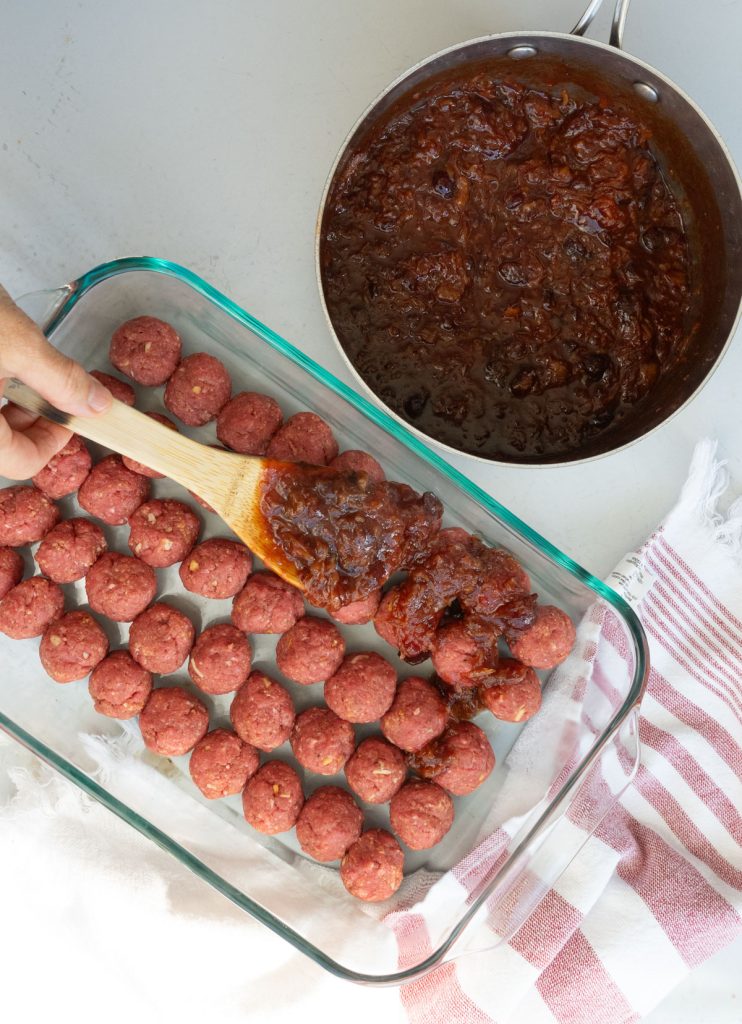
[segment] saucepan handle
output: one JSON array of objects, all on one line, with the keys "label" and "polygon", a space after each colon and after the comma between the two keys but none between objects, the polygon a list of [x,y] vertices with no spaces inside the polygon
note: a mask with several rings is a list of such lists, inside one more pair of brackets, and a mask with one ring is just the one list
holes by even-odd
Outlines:
[{"label": "saucepan handle", "polygon": [[[622,49],[623,35],[628,10],[631,0],[616,0],[611,27],[609,41],[612,46]],[[586,31],[603,5],[604,0],[592,0],[572,30],[571,35],[584,35]]]}]

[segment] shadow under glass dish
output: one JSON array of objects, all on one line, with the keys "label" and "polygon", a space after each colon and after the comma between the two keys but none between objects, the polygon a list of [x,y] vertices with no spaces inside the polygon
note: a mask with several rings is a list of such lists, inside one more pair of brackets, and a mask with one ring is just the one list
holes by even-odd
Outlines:
[{"label": "shadow under glass dish", "polygon": [[690,245],[692,289],[701,298],[678,356],[653,387],[618,421],[573,451],[544,455],[484,455],[458,448],[423,431],[388,406],[390,414],[406,424],[409,429],[445,449],[495,463],[534,464],[568,464],[592,459],[626,447],[651,432],[680,410],[708,380],[730,342],[740,314],[742,295],[742,186],[730,156],[717,131],[702,112],[674,83],[650,66],[620,49],[629,0],[617,0],[609,45],[581,37],[601,6],[601,0],[593,0],[571,35],[539,32],[498,34],[456,45],[421,62],[392,83],[365,111],[347,137],[330,172],[320,206],[316,238],[316,269],[323,307],[338,348],[357,379],[386,406],[375,382],[363,376],[345,351],[341,332],[333,323],[322,269],[328,204],[332,191],[357,149],[409,92],[423,88],[439,76],[459,70],[463,73],[481,63],[494,64],[524,84],[536,86],[548,70],[560,69],[561,80],[596,88],[596,84],[630,108],[651,129],[662,172],[679,201]]}]

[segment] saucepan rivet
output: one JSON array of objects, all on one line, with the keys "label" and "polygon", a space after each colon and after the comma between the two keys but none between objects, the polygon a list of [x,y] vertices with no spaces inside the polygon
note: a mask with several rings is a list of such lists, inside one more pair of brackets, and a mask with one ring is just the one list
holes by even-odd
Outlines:
[{"label": "saucepan rivet", "polygon": [[510,57],[514,59],[521,59],[535,56],[537,53],[537,49],[533,46],[524,44],[513,47],[507,52]]},{"label": "saucepan rivet", "polygon": [[633,84],[635,92],[648,102],[655,103],[659,102],[659,93],[654,87],[644,82],[638,81]]}]

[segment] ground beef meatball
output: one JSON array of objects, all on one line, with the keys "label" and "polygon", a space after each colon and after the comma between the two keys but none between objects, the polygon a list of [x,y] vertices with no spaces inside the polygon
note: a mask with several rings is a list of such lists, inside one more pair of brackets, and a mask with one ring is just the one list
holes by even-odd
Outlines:
[{"label": "ground beef meatball", "polygon": [[234,729],[241,738],[261,750],[268,752],[279,746],[289,738],[295,721],[295,709],[291,696],[283,686],[260,671],[254,671],[233,699],[230,710],[230,718]]},{"label": "ground beef meatball", "polygon": [[345,765],[345,773],[348,784],[361,799],[372,804],[380,804],[389,801],[403,784],[407,771],[405,756],[399,749],[380,737],[369,737],[361,742]]},{"label": "ground beef meatball", "polygon": [[36,552],[36,560],[42,573],[56,583],[66,584],[83,578],[91,567],[106,549],[106,541],[103,532],[99,526],[90,520],[82,518],[73,518],[61,522],[48,533]]},{"label": "ground beef meatball", "polygon": [[378,720],[391,706],[396,690],[397,674],[392,665],[374,651],[346,656],[335,674],[325,682],[324,697],[329,708],[346,721],[357,723],[366,723]]},{"label": "ground beef meatball", "polygon": [[382,593],[381,588],[373,591],[366,597],[350,603],[332,612],[332,618],[341,624],[352,625],[363,625],[372,621],[378,609]]},{"label": "ground beef meatball", "polygon": [[23,560],[20,554],[12,548],[8,547],[0,547],[0,600],[14,587],[22,580],[24,571],[24,565]]},{"label": "ground beef meatball", "polygon": [[187,425],[194,426],[202,426],[215,418],[230,398],[231,390],[231,378],[224,365],[215,357],[205,353],[197,353],[183,359],[168,381],[164,396],[164,404],[169,411]]},{"label": "ground beef meatball", "polygon": [[123,373],[145,386],[157,386],[165,383],[175,370],[180,359],[181,349],[181,340],[174,328],[166,322],[150,316],[140,316],[124,323],[114,333],[111,340],[109,357],[112,364]]},{"label": "ground beef meatball", "polygon": [[243,454],[260,456],[265,454],[270,440],[281,425],[283,417],[278,403],[272,398],[263,394],[252,392],[241,392],[228,401],[218,415],[216,430],[217,437],[221,443],[232,450]]},{"label": "ground beef meatball", "polygon": [[243,810],[245,818],[250,825],[261,833],[272,835],[288,831],[294,826],[304,802],[304,798],[300,779],[296,771],[289,765],[277,759],[265,763],[248,782],[243,792]]},{"label": "ground beef meatball", "polygon": [[400,601],[404,596],[404,584],[390,588],[384,593],[373,621],[375,630],[379,636],[399,652],[401,657],[413,664],[426,660],[433,635],[444,614],[444,607],[432,609],[425,619],[423,629],[410,629],[407,612],[400,614]]},{"label": "ground beef meatball", "polygon": [[485,618],[492,615],[504,604],[512,600],[530,594],[530,580],[524,569],[512,555],[502,549],[488,549],[483,559],[485,573],[481,583],[469,594],[461,595],[460,600],[462,608],[467,612]]},{"label": "ground beef meatball", "polygon": [[413,757],[411,764],[419,774],[429,780],[433,781],[455,795],[466,795],[478,787],[494,769],[495,757],[486,735],[479,727],[468,721],[452,722],[442,735]]},{"label": "ground beef meatball", "polygon": [[352,843],[360,837],[363,821],[363,815],[361,810],[348,792],[336,786],[325,786],[317,789],[305,802],[296,823],[296,835],[302,850],[318,861],[327,862],[341,858]]},{"label": "ground beef meatball", "polygon": [[222,538],[214,538],[197,545],[182,562],[179,573],[183,585],[187,590],[208,598],[221,599],[232,597],[242,590],[252,569],[252,558],[248,549],[242,543]]},{"label": "ground beef meatball", "polygon": [[148,497],[150,488],[148,479],[127,469],[119,455],[113,454],[105,457],[93,467],[78,493],[78,502],[85,511],[110,525],[123,525],[130,517]]},{"label": "ground beef meatball", "polygon": [[304,616],[281,637],[276,646],[276,662],[281,672],[290,679],[303,685],[308,685],[328,679],[338,670],[345,653],[345,644],[342,636],[336,626],[327,620],[308,616]]},{"label": "ground beef meatball", "polygon": [[60,512],[54,501],[35,487],[15,485],[0,490],[0,545],[12,547],[17,547],[33,543],[42,539],[60,519]]},{"label": "ground beef meatball", "polygon": [[390,821],[392,829],[407,846],[415,850],[429,849],[437,844],[448,832],[454,820],[454,807],[452,799],[445,790],[435,783],[415,780],[410,780],[391,798],[390,809]]},{"label": "ground beef meatball", "polygon": [[0,602],[0,631],[12,639],[25,639],[42,635],[47,626],[62,615],[64,607],[64,596],[58,585],[41,576],[36,576],[21,582],[11,589]]},{"label": "ground beef meatball", "polygon": [[128,651],[117,650],[105,657],[95,668],[90,677],[88,688],[96,711],[105,716],[118,719],[130,719],[140,714],[152,691],[152,674],[134,661]]},{"label": "ground beef meatball", "polygon": [[341,719],[329,709],[317,707],[311,707],[300,714],[296,719],[291,735],[291,747],[298,762],[305,768],[321,775],[333,775],[341,770],[353,752],[355,745],[355,737],[352,725]]},{"label": "ground beef meatball", "polygon": [[118,378],[108,374],[99,370],[91,370],[90,375],[96,379],[110,391],[114,398],[131,407],[135,405],[136,398],[134,390],[127,382],[122,381]]},{"label": "ground beef meatball", "polygon": [[181,562],[191,551],[197,539],[201,524],[199,518],[187,504],[171,499],[154,499],[143,503],[129,519],[130,535],[127,543],[133,554],[147,564],[157,568],[162,568]]},{"label": "ground beef meatball", "polygon": [[204,692],[216,695],[232,692],[240,688],[246,681],[250,672],[252,653],[250,645],[245,635],[230,624],[217,624],[209,627],[200,634],[192,649],[188,666],[188,670],[192,680]]},{"label": "ground beef meatball", "polygon": [[58,683],[67,683],[86,678],[107,654],[109,645],[107,636],[95,619],[86,612],[77,610],[63,615],[49,625],[42,636],[39,652],[41,662],[48,675]]},{"label": "ground beef meatball", "polygon": [[379,483],[386,479],[384,471],[376,459],[370,454],[360,450],[347,450],[335,457],[329,464],[331,468],[344,472],[365,472],[372,483]]},{"label": "ground beef meatball", "polygon": [[[164,474],[151,469],[142,463],[123,455],[122,460],[124,465],[133,472],[151,479],[160,479],[164,478]],[[177,427],[168,417],[156,412],[147,412],[145,415],[166,427],[177,432]]]},{"label": "ground beef meatball", "polygon": [[173,672],[181,666],[192,648],[195,634],[194,626],[185,614],[164,602],[157,602],[137,616],[130,628],[129,639],[130,652],[135,660],[150,672],[162,674]]},{"label": "ground beef meatball", "polygon": [[58,499],[77,491],[87,477],[92,465],[92,459],[83,439],[76,434],[72,434],[68,442],[33,478],[33,483],[50,498]]},{"label": "ground beef meatball", "polygon": [[541,707],[542,698],[540,681],[532,668],[512,659],[502,659],[498,665],[494,675],[478,691],[482,703],[498,719],[511,722],[523,722],[531,718]]},{"label": "ground beef meatball", "polygon": [[440,693],[434,685],[422,678],[413,676],[406,679],[399,685],[392,705],[380,722],[382,731],[388,740],[403,750],[410,752],[418,751],[442,733],[446,726],[448,715],[446,704]]},{"label": "ground beef meatball", "polygon": [[304,600],[300,591],[271,572],[258,572],[249,578],[245,586],[235,598],[232,608],[232,620],[236,627],[248,633],[261,634],[284,633],[296,624],[305,613]]},{"label": "ground beef meatball", "polygon": [[89,569],[85,581],[85,587],[90,609],[117,622],[132,622],[150,603],[156,594],[157,582],[154,570],[139,559],[113,552],[104,552]]},{"label": "ground beef meatball", "polygon": [[396,839],[387,831],[380,829],[369,829],[348,849],[341,862],[340,877],[345,887],[354,897],[367,902],[379,902],[390,898],[399,888],[403,879],[404,855]]},{"label": "ground beef meatball", "polygon": [[247,782],[255,773],[259,766],[259,756],[255,748],[244,742],[232,731],[220,728],[207,733],[196,745],[192,751],[189,763],[189,771],[193,781],[207,799],[216,799],[241,793]]},{"label": "ground beef meatball", "polygon": [[489,666],[496,657],[496,638],[493,638],[493,645],[485,652],[468,631],[466,620],[461,619],[452,621],[438,627],[434,635],[431,653],[433,665],[440,678],[455,689],[467,688],[477,685],[483,673],[489,674],[489,669],[484,667],[485,663]]},{"label": "ground beef meatball", "polygon": [[298,461],[318,465],[327,465],[338,455],[338,446],[330,428],[318,415],[310,412],[302,412],[291,416],[276,433],[269,443],[266,454],[271,459],[290,461]]},{"label": "ground beef meatball", "polygon": [[155,753],[169,757],[180,756],[189,752],[201,740],[208,730],[209,720],[208,710],[200,700],[181,687],[169,686],[153,690],[139,717],[140,729],[146,746]]},{"label": "ground beef meatball", "polygon": [[564,661],[571,651],[575,641],[575,627],[565,612],[554,606],[546,605],[537,608],[535,622],[516,639],[510,642],[510,650],[516,658],[532,668],[549,669]]},{"label": "ground beef meatball", "polygon": [[460,527],[448,527],[440,530],[435,540],[433,548],[434,551],[445,551],[453,548],[459,545],[467,546],[472,539],[472,535]]}]

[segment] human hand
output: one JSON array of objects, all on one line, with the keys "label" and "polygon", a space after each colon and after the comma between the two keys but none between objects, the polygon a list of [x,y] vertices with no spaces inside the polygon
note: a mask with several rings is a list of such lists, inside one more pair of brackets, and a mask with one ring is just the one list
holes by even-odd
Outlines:
[{"label": "human hand", "polygon": [[[58,351],[48,342],[41,331],[11,299],[0,285],[0,395],[4,388],[6,378],[15,377],[28,385],[61,410],[81,416],[92,416],[108,409],[112,396],[105,387],[88,374],[81,366]],[[13,479],[32,478],[67,442],[71,434],[69,430],[7,403],[0,411],[0,474]]]}]

